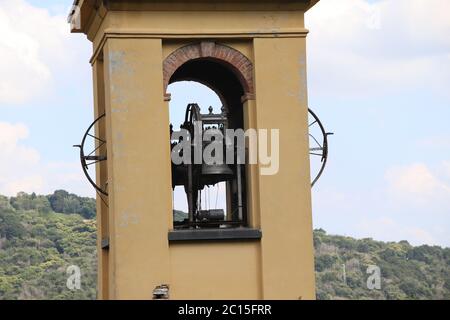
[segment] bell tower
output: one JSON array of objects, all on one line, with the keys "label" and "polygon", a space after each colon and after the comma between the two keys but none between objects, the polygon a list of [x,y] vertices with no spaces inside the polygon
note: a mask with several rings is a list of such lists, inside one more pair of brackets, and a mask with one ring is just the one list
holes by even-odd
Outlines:
[{"label": "bell tower", "polygon": [[[97,174],[91,181],[97,190],[98,264],[98,299],[315,299],[315,292],[308,129],[308,113],[306,71],[306,34],[303,15],[319,0],[244,0],[141,1],[131,0],[76,0],[69,18],[72,32],[84,33],[94,46],[91,62],[93,72],[95,121],[86,133],[85,138],[94,137],[94,152],[87,154],[80,148],[84,171],[94,164]],[[193,102],[186,106],[184,121],[179,129],[169,125],[170,83],[194,79],[215,91],[223,104],[221,110],[213,110]],[[231,161],[174,162],[174,157],[193,160],[200,149],[200,156],[231,129],[235,132],[256,132],[257,141],[245,136],[243,148],[226,146],[211,153],[215,156],[222,151]],[[205,188],[219,183],[226,186],[226,209],[203,208],[200,194]],[[176,186],[183,187],[189,207],[185,215],[174,216],[173,191]],[[268,148],[278,163],[271,168],[259,157],[252,163],[252,147],[261,150],[263,137],[268,141]],[[208,132],[216,138],[195,140]],[[189,147],[180,151],[184,142]],[[190,138],[181,137],[184,131]]]}]

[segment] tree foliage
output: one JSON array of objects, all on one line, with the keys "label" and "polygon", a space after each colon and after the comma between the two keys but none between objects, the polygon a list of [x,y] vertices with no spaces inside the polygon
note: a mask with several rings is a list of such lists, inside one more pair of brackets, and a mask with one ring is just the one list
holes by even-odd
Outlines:
[{"label": "tree foliage", "polygon": [[22,192],[18,193],[16,197],[10,197],[10,205],[17,210],[35,210],[41,213],[53,212],[71,214],[79,214],[87,219],[95,218],[96,204],[94,199],[86,197],[80,197],[74,194],[69,193],[64,190],[56,190],[53,194],[44,196],[42,195],[36,195],[35,193],[29,194]]},{"label": "tree foliage", "polygon": [[[405,299],[450,299],[450,248],[444,248],[426,245],[415,247],[411,246],[407,241],[385,243],[368,238],[359,240],[335,235],[327,235],[324,230],[314,230],[316,278],[316,291],[318,299],[386,299],[390,300]],[[378,267],[381,273],[381,289],[368,289],[367,282],[372,273],[367,273],[369,265]]]},{"label": "tree foliage", "polygon": [[[19,193],[16,197],[7,198],[0,195],[0,299],[96,299],[96,228],[94,220],[89,220],[79,214],[68,211],[68,207],[64,203],[63,208],[64,213],[57,213],[52,210],[51,202],[48,196],[38,196],[34,194]],[[81,289],[72,291],[67,288],[66,284],[68,277],[66,270],[71,265],[77,265],[81,270]],[[69,197],[76,199],[68,194],[64,197],[58,197],[59,200]],[[93,199],[89,199],[90,204],[95,203]],[[78,202],[84,203],[85,199]]]}]

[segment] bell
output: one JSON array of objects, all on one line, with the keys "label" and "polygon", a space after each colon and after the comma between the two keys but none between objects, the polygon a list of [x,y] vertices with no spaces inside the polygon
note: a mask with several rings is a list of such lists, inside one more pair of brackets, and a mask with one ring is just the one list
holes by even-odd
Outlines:
[{"label": "bell", "polygon": [[209,165],[204,163],[203,165],[202,163],[202,172],[201,170],[202,175],[222,175],[226,176],[229,175],[233,175],[233,170],[226,164],[213,164]]},{"label": "bell", "polygon": [[200,180],[203,185],[213,185],[219,182],[231,180],[233,177],[233,171],[228,165],[224,164],[215,164],[209,165],[204,163],[202,166]]}]

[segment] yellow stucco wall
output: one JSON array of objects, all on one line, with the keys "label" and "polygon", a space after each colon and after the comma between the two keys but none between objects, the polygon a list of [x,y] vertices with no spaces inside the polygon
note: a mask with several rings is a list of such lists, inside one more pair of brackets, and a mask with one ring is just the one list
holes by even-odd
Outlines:
[{"label": "yellow stucco wall", "polygon": [[284,298],[291,299],[296,297],[310,299],[314,297],[313,249],[312,234],[308,132],[307,118],[305,44],[304,39],[286,38],[254,39],[256,94],[256,127],[261,128],[279,128],[279,172],[274,175],[263,175],[259,177],[260,219],[263,236],[261,241],[262,257],[262,271],[264,287],[264,297],[270,299]]},{"label": "yellow stucco wall", "polygon": [[258,242],[200,242],[198,243],[182,243],[172,244],[170,248],[171,268],[171,298],[177,299],[263,299],[262,291],[260,253],[260,246]]},{"label": "yellow stucco wall", "polygon": [[161,39],[109,39],[104,49],[104,63],[106,90],[106,119],[111,131],[107,133],[108,149],[110,231],[110,276],[113,280],[110,284],[110,297],[118,299],[127,298],[150,298],[153,288],[162,283],[170,283],[168,242],[167,241],[168,217],[171,210],[171,189],[169,181],[171,181],[168,126],[169,120],[168,112],[162,101],[162,73],[161,64],[162,54]]},{"label": "yellow stucco wall", "polygon": [[[187,13],[177,10],[176,4],[159,7],[159,12],[148,2],[140,7],[134,4],[131,11],[112,11],[127,8],[127,2],[123,0],[120,6],[108,8],[101,7],[96,14],[82,21],[91,21],[83,29],[93,43],[94,92],[96,114],[106,111],[105,128],[96,128],[106,132],[108,157],[107,167],[97,171],[97,180],[108,180],[109,209],[97,201],[99,237],[109,239],[109,250],[102,250],[99,242],[99,299],[151,299],[153,289],[159,284],[169,284],[171,299],[313,299],[315,295],[308,143],[305,31],[303,17],[307,1],[299,1],[296,7],[289,1],[280,1],[278,6],[263,7],[254,3],[258,10],[252,10],[251,1],[240,7],[238,2],[218,1],[224,5],[198,11],[194,1]],[[244,102],[244,121],[246,128],[280,129],[280,171],[273,176],[261,176],[259,165],[247,165],[247,179],[250,226],[262,229],[262,240],[250,241],[169,243],[167,235],[172,226],[172,198],[170,163],[168,102],[164,100],[162,68],[163,59],[179,47],[205,39],[232,47],[247,56],[254,64],[255,99]]]},{"label": "yellow stucco wall", "polygon": [[[107,285],[109,277],[109,250],[102,250],[102,239],[107,239],[109,235],[109,209],[104,195],[98,195],[96,200],[97,216],[97,241],[98,263],[98,279],[97,284],[99,296],[104,298],[108,298],[108,290],[109,286]],[[93,65],[94,104],[94,115],[96,119],[105,113],[105,89],[103,60],[97,59]],[[107,165],[104,161],[96,163],[96,181],[104,188],[108,179]],[[106,122],[102,121],[98,121],[95,129],[98,136],[101,137],[106,137]],[[106,154],[107,150],[106,145],[100,146],[98,141],[96,141],[99,149],[99,154]]]}]

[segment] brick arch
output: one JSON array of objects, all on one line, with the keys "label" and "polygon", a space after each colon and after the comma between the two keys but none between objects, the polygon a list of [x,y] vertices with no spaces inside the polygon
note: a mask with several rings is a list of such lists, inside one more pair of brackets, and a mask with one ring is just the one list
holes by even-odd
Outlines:
[{"label": "brick arch", "polygon": [[166,97],[168,97],[167,90],[171,77],[180,66],[191,60],[203,58],[217,60],[230,66],[230,68],[237,77],[241,83],[244,91],[244,97],[249,98],[254,95],[253,68],[253,64],[247,57],[237,50],[224,45],[209,41],[204,41],[199,43],[187,45],[177,49],[166,58],[163,63],[163,70],[164,92]]}]

